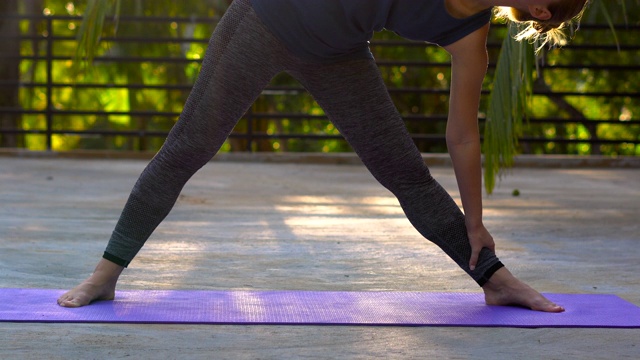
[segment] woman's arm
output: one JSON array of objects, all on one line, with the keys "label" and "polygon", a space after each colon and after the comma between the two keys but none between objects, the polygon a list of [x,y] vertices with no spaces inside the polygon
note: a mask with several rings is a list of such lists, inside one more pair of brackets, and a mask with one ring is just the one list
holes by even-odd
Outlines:
[{"label": "woman's arm", "polygon": [[481,248],[486,247],[495,251],[495,245],[492,237],[483,225],[482,216],[482,187],[481,148],[478,122],[477,118],[482,85],[487,70],[488,62],[486,47],[486,41],[489,24],[453,44],[445,48],[452,56],[452,76],[450,90],[450,103],[446,134],[447,145],[453,164],[465,214],[466,226],[472,251],[469,267],[474,270]]}]

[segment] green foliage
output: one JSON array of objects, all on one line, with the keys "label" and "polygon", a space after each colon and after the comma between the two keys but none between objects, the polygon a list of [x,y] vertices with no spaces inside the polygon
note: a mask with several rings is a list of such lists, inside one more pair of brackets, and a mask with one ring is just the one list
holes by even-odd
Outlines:
[{"label": "green foliage", "polygon": [[[577,96],[563,98],[531,95],[534,82],[543,91],[566,91],[615,92],[620,90],[637,88],[637,77],[622,77],[610,70],[554,70],[553,79],[547,81],[544,70],[532,72],[532,61],[537,61],[539,66],[584,63],[602,64],[610,54],[593,51],[577,51],[567,52],[556,49],[544,52],[536,59],[529,44],[515,43],[509,35],[504,40],[495,74],[485,130],[484,150],[485,160],[485,188],[488,193],[492,193],[496,180],[504,169],[513,165],[513,158],[519,151],[516,139],[523,134],[522,120],[529,115],[542,118],[561,115],[584,120],[580,123],[542,125],[532,126],[527,129],[527,133],[549,138],[564,137],[575,139],[595,139],[611,137],[634,139],[640,138],[639,127],[593,122],[589,124],[589,119],[611,119],[630,120],[633,115],[640,113],[636,101],[628,97],[615,97],[603,100],[595,97]],[[637,44],[636,34],[629,32],[622,34],[614,28],[614,24],[627,23],[639,24],[640,0],[623,0],[611,1],[593,0],[582,22],[608,24],[610,32],[589,34],[585,37],[573,34],[573,42],[578,44],[613,43],[618,47],[617,61],[610,65],[639,64],[638,52],[620,52],[620,43]],[[640,147],[632,144],[592,146],[586,143],[567,145],[550,143],[529,147],[528,152],[537,153],[640,155]],[[513,35],[515,27],[512,23],[509,33]],[[540,78],[535,79],[536,72]]]},{"label": "green foliage", "polygon": [[82,23],[76,37],[77,46],[75,64],[81,64],[84,58],[88,63],[92,62],[97,51],[102,34],[105,20],[107,13],[115,3],[115,11],[116,17],[120,12],[121,4],[121,0],[88,0],[86,9]]},{"label": "green foliage", "polygon": [[533,86],[533,64],[534,60],[533,47],[529,44],[515,41],[514,37],[519,31],[516,26],[510,26],[508,35],[504,39],[495,74],[493,89],[490,97],[488,113],[485,125],[483,150],[485,155],[484,164],[485,189],[490,194],[495,186],[495,178],[500,172],[503,167],[512,167],[513,159],[517,152],[517,140],[522,134],[522,121],[527,115],[527,102],[531,95]]},{"label": "green foliage", "polygon": [[[134,112],[126,115],[54,115],[54,128],[81,131],[103,130],[148,131],[168,131],[176,120],[196,76],[216,19],[224,12],[228,4],[227,0],[208,0],[194,1],[92,0],[86,3],[67,0],[45,0],[45,6],[54,14],[84,15],[84,20],[54,20],[54,35],[80,39],[80,46],[73,41],[56,41],[53,54],[58,57],[52,66],[54,82],[70,85],[55,88],[52,95],[54,109],[61,110],[102,110],[108,112]],[[634,65],[640,63],[638,51],[624,51],[624,45],[639,44],[635,32],[617,28],[614,39],[611,30],[577,31],[571,44],[619,44],[623,50],[618,53],[576,48],[545,50],[538,59],[534,58],[528,45],[506,41],[504,49],[489,48],[493,64],[500,56],[498,68],[486,77],[484,88],[494,94],[482,97],[481,112],[486,109],[488,121],[483,123],[485,136],[485,171],[487,191],[495,186],[495,179],[519,152],[538,154],[581,154],[640,155],[640,147],[630,143],[621,145],[576,143],[564,144],[551,141],[558,136],[574,139],[640,138],[640,126],[621,126],[624,121],[637,118],[640,111],[637,97],[564,96],[557,98],[530,91],[531,86],[540,91],[595,92],[637,92],[640,74],[614,69],[618,65]],[[449,57],[443,50],[433,46],[391,46],[375,45],[372,50],[381,64],[380,69],[401,114],[410,119],[407,123],[410,132],[429,136],[444,133],[446,121],[425,121],[422,116],[445,117],[448,110]],[[239,133],[251,127],[253,132],[268,135],[320,134],[339,135],[332,124],[321,116],[325,114],[305,91],[266,91],[251,109],[252,114],[287,113],[309,114],[309,118],[290,117],[278,118],[257,117],[242,120],[236,128]],[[120,136],[101,137],[85,135],[55,135],[54,150],[87,149],[158,150],[164,139]],[[243,151],[250,147],[253,151],[351,151],[344,140],[316,140],[290,139],[286,138],[264,138],[249,145],[244,139],[233,138],[224,145],[223,151]],[[608,1],[597,0],[585,15],[585,23],[639,23],[640,0]],[[21,104],[24,109],[45,110],[47,96],[45,87],[21,88]],[[20,65],[25,81],[46,82],[46,69],[42,61],[24,60]],[[126,20],[125,15],[157,17],[178,16],[187,21],[142,23]],[[22,128],[27,129],[43,129],[46,125],[44,114],[23,115]],[[22,55],[42,55],[45,50],[45,41],[22,42]],[[429,140],[416,140],[422,152],[446,152],[445,143]],[[300,87],[290,76],[284,74],[275,78],[272,86]],[[385,61],[427,61],[440,64],[435,66],[385,65]],[[44,149],[43,135],[27,135],[27,146],[32,149]],[[399,37],[387,31],[376,34],[374,44],[397,41]],[[506,28],[494,27],[490,34],[492,43],[501,43],[506,35]],[[517,144],[518,134],[549,139],[549,142]],[[544,117],[578,119],[573,122],[541,123],[534,120]],[[146,61],[116,62],[109,59],[118,57],[146,57]],[[569,68],[569,64],[594,64],[604,66],[596,69]],[[142,111],[165,112],[175,116],[144,116],[135,114]],[[125,41],[131,37],[154,39],[174,39],[169,41],[143,42]],[[95,55],[94,62],[77,72],[78,60],[89,60]],[[138,88],[137,85],[165,85],[173,85],[173,89]],[[397,88],[416,88],[433,90],[422,92],[397,92]],[[81,87],[89,84],[116,84],[117,87]],[[193,16],[212,19],[207,22],[188,21]],[[151,59],[168,56],[173,61],[157,62]],[[595,119],[619,119],[620,122],[594,122]],[[539,73],[533,70],[536,61],[544,65]],[[522,123],[527,114],[533,120],[527,125]],[[193,42],[183,42],[184,38],[201,39]],[[112,41],[117,25],[117,39],[124,41]],[[29,27],[22,24],[22,31],[28,33]],[[113,21],[117,13],[122,15],[119,21]]]}]

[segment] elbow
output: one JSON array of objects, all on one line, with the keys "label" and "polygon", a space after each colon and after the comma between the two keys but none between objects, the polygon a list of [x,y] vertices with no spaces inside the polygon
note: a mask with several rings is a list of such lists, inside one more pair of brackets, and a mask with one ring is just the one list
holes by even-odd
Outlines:
[{"label": "elbow", "polygon": [[480,143],[480,138],[479,133],[475,132],[468,131],[460,132],[455,132],[447,131],[445,139],[446,139],[446,145],[450,148],[461,146],[466,146],[478,144]]}]

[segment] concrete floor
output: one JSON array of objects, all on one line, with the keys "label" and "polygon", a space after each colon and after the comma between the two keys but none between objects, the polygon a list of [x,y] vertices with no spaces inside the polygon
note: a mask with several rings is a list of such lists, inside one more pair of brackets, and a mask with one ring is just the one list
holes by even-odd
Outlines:
[{"label": "concrete floor", "polygon": [[[432,244],[422,239],[406,220],[393,197],[359,165],[280,164],[212,162],[187,184],[175,208],[121,278],[119,289],[291,289],[312,290],[479,291],[476,285]],[[230,326],[0,323],[0,359],[101,359],[138,358],[169,359],[366,359],[370,358],[469,359],[640,359],[640,329],[553,329],[310,326]],[[515,274],[543,292],[590,293],[613,293],[640,306],[640,169],[517,169],[503,179],[495,194],[485,199],[485,223],[496,238],[499,256]],[[33,159],[0,156],[0,287],[70,288],[87,276],[100,256],[129,191],[146,162],[142,160]],[[453,174],[449,167],[434,167],[431,172],[458,199]],[[511,196],[516,188],[522,195]]]}]

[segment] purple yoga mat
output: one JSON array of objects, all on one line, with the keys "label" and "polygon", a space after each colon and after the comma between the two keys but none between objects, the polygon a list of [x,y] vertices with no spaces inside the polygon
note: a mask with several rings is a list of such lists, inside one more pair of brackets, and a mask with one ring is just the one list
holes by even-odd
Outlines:
[{"label": "purple yoga mat", "polygon": [[541,313],[521,308],[490,306],[484,305],[482,293],[382,292],[290,291],[198,291],[180,290],[158,291],[152,290],[118,291],[116,301],[101,301],[86,307],[72,309],[57,306],[56,299],[64,290],[38,289],[0,289],[0,321],[11,322],[135,323],[200,324],[268,324],[438,326],[511,327],[589,327],[640,328],[640,307],[613,295],[563,294],[544,294],[550,299],[565,306],[566,312],[558,314]]}]

